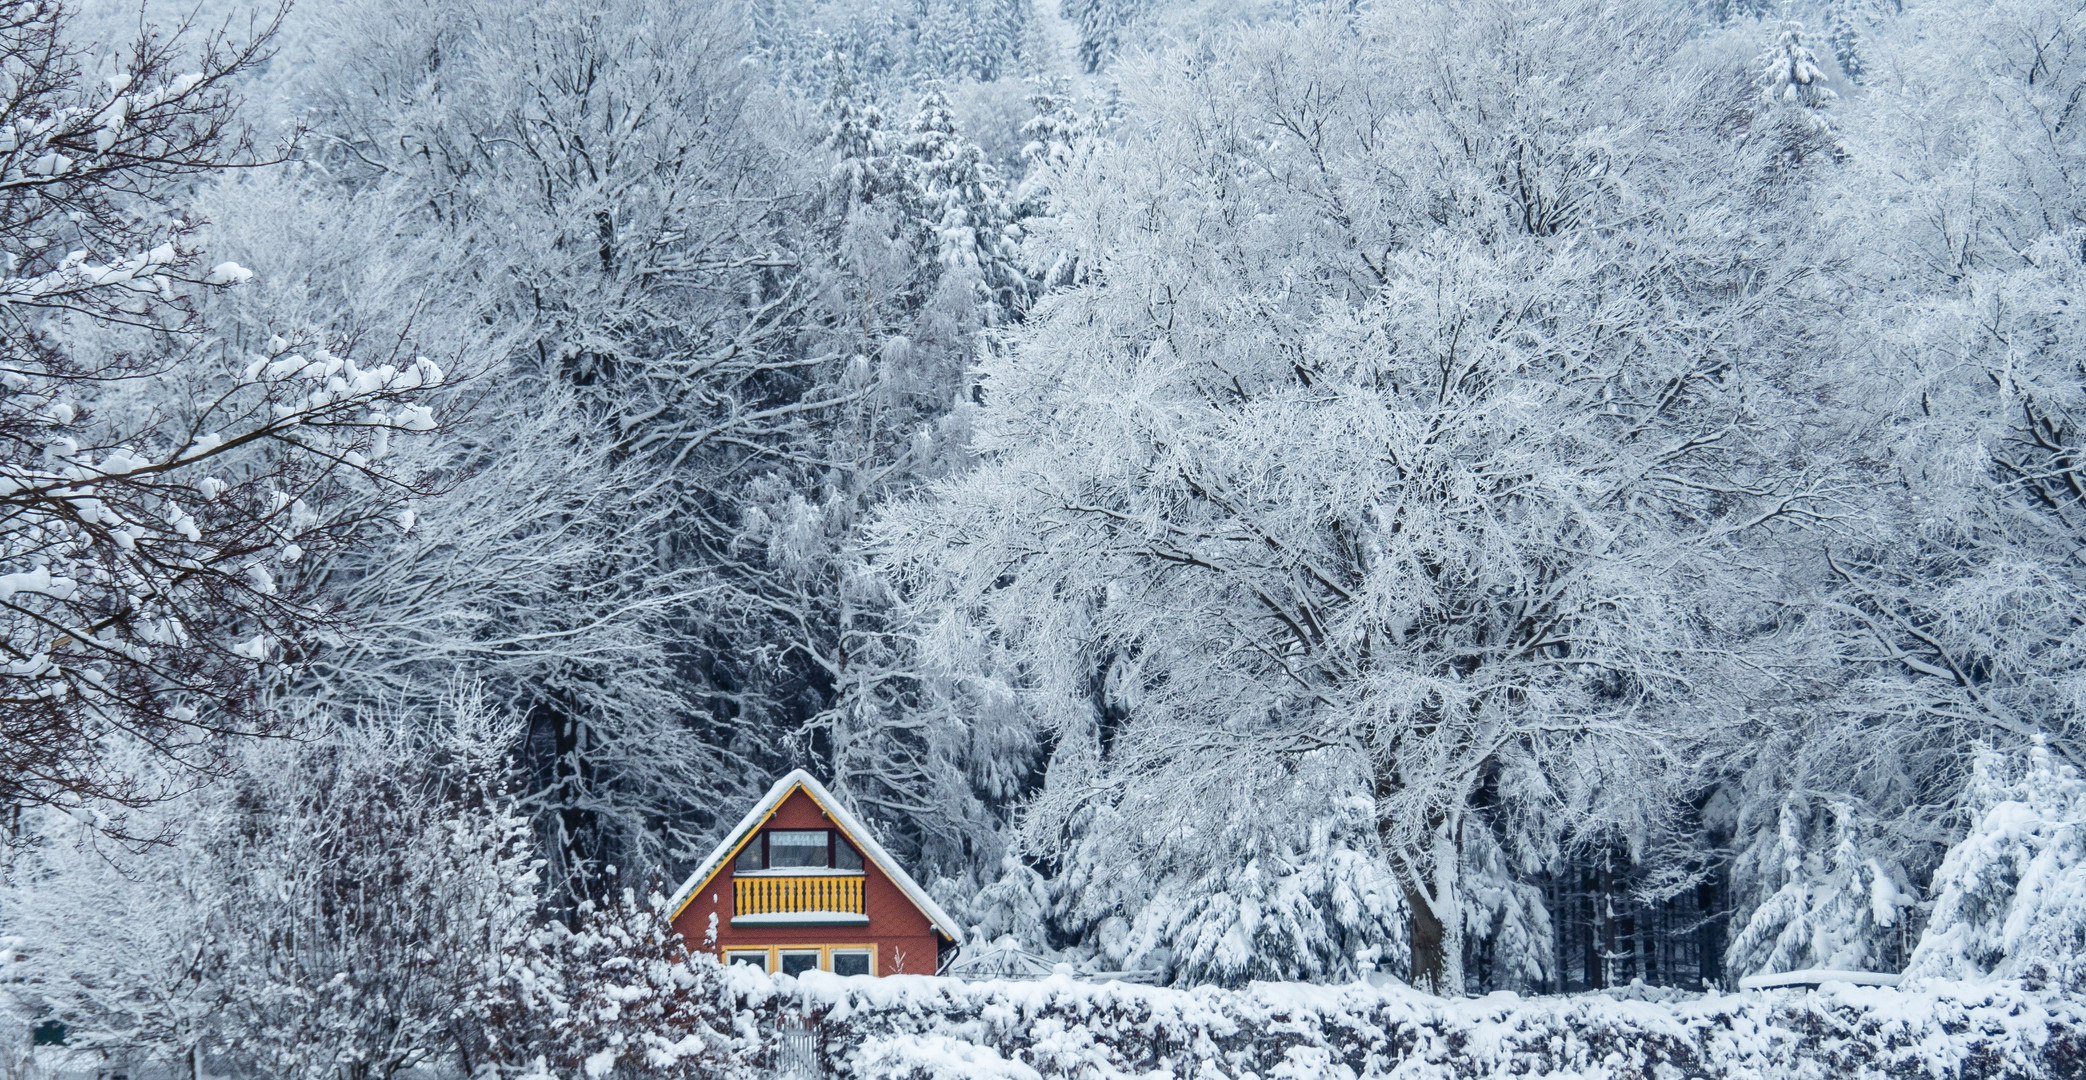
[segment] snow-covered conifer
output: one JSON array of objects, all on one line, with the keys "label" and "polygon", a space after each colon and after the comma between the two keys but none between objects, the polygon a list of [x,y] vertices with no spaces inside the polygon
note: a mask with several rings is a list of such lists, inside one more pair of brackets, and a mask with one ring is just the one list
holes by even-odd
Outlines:
[{"label": "snow-covered conifer", "polygon": [[[1872,844],[1863,819],[1849,802],[1804,803],[1792,795],[1780,806],[1772,832],[1761,828],[1742,854],[1733,875],[1745,881],[1780,882],[1779,888],[1750,908],[1750,916],[1728,946],[1724,960],[1727,969],[1740,975],[1808,969],[1879,971],[1895,969],[1899,959],[1893,938],[1900,936],[1916,900],[1890,846]],[[1754,865],[1776,859],[1778,866]]]},{"label": "snow-covered conifer", "polygon": [[903,162],[915,215],[931,232],[944,279],[959,288],[965,282],[981,292],[979,310],[988,323],[1000,322],[1020,310],[1027,298],[1027,284],[1014,253],[1016,235],[1001,183],[977,145],[959,134],[946,95],[935,89],[921,99],[919,110],[908,125],[902,144]]},{"label": "snow-covered conifer", "polygon": [[1149,8],[1142,0],[1064,0],[1061,6],[1064,16],[1076,24],[1078,31],[1077,60],[1082,70],[1089,74],[1098,72],[1114,60],[1122,44],[1125,33]]},{"label": "snow-covered conifer", "polygon": [[1762,93],[1768,102],[1814,111],[1822,110],[1839,96],[1827,84],[1826,75],[1806,41],[1804,23],[1787,20],[1778,27],[1774,42],[1764,52],[1759,65]]},{"label": "snow-covered conifer", "polygon": [[1828,35],[1838,68],[1848,81],[1858,83],[1867,72],[1867,60],[1862,35],[1851,0],[1837,0],[1830,9]]},{"label": "snow-covered conifer", "polygon": [[1966,837],[1951,849],[1934,879],[1935,908],[1906,972],[1916,976],[1963,979],[2018,977],[2037,965],[2076,969],[2077,959],[2060,951],[2081,936],[2080,918],[2086,917],[2086,778],[2039,739],[2017,758],[1980,748],[1967,797],[1974,820]]}]

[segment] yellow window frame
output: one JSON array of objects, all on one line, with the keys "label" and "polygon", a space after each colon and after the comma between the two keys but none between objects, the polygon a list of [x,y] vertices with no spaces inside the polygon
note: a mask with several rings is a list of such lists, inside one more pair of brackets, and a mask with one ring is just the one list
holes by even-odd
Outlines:
[{"label": "yellow window frame", "polygon": [[758,953],[766,953],[766,972],[773,974],[780,970],[780,953],[785,952],[806,952],[815,950],[819,952],[819,970],[830,972],[832,968],[832,956],[835,951],[848,952],[867,952],[869,957],[869,974],[874,977],[880,973],[879,950],[874,943],[838,943],[834,944],[806,944],[735,946],[722,947],[718,958],[726,964],[732,963],[735,956]]}]

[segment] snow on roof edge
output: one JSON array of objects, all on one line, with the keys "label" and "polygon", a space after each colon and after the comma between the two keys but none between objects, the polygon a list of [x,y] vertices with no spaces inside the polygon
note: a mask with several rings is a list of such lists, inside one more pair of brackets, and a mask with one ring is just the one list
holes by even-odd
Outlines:
[{"label": "snow on roof edge", "polygon": [[668,903],[669,920],[676,919],[702,884],[715,875],[740,842],[770,816],[794,787],[801,786],[862,849],[865,857],[875,862],[919,910],[929,918],[931,924],[953,943],[964,940],[955,920],[896,862],[861,820],[845,807],[809,771],[799,768],[779,778],[675,893]]},{"label": "snow on roof edge", "polygon": [[735,827],[673,895],[669,901],[670,919],[677,917],[703,882],[712,876],[744,836],[755,828],[783,799],[800,774],[807,775],[800,768],[779,779],[749,810]]}]

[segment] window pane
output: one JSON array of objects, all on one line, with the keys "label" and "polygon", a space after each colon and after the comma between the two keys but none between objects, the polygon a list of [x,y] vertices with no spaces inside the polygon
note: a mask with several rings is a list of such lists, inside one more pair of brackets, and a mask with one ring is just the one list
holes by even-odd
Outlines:
[{"label": "window pane", "polygon": [[728,964],[741,964],[755,966],[764,972],[767,968],[767,953],[764,951],[728,952]]},{"label": "window pane", "polygon": [[827,833],[823,830],[774,830],[769,833],[769,868],[816,867],[827,867]]},{"label": "window pane", "polygon": [[869,954],[865,952],[833,952],[832,957],[832,972],[837,975],[869,975]]},{"label": "window pane", "polygon": [[836,868],[851,870],[863,870],[863,860],[861,854],[845,841],[836,837],[834,846]]},{"label": "window pane", "polygon": [[795,976],[807,971],[817,970],[819,965],[819,954],[815,952],[784,952],[781,957],[781,970],[783,974]]},{"label": "window pane", "polygon": [[742,848],[736,858],[734,865],[735,872],[746,872],[761,870],[761,845],[757,835]]}]

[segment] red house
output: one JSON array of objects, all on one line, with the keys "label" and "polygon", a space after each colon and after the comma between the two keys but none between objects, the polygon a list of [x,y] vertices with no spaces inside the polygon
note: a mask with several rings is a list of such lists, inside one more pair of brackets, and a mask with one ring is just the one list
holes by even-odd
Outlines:
[{"label": "red house", "polygon": [[794,974],[817,968],[843,975],[934,974],[960,937],[956,922],[891,858],[864,825],[808,773],[799,769],[780,779],[677,891],[669,905],[672,923],[690,949],[712,952],[728,963],[750,963],[769,971]]}]

